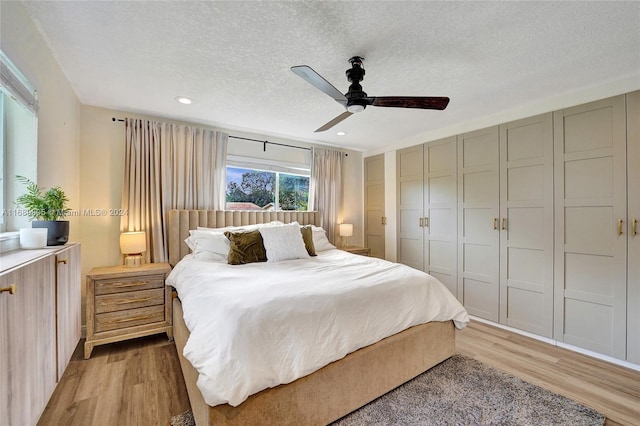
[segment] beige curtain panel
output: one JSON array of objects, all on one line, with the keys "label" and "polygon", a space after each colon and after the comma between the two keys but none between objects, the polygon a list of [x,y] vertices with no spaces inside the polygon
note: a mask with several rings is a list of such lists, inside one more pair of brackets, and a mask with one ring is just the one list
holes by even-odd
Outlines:
[{"label": "beige curtain panel", "polygon": [[336,240],[338,224],[341,219],[343,203],[343,185],[342,181],[344,153],[336,150],[314,148],[312,152],[312,163],[309,190],[309,211],[319,211],[321,216],[321,225],[325,230],[329,240],[333,245]]},{"label": "beige curtain panel", "polygon": [[123,216],[121,222],[121,231],[146,231],[148,249],[145,254],[147,262],[164,262],[168,260],[167,224],[167,214],[170,209],[223,209],[225,205],[227,134],[219,131],[147,120],[126,118],[125,123],[126,132],[125,147],[125,171],[122,195],[122,208],[128,212],[128,216]]}]

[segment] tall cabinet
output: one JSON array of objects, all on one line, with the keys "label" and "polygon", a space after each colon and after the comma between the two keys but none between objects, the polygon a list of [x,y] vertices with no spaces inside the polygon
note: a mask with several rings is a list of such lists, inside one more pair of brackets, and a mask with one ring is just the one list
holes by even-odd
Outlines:
[{"label": "tall cabinet", "polygon": [[555,254],[555,339],[621,359],[626,357],[626,319],[627,243],[626,221],[627,209],[625,95],[554,112],[556,201],[555,206],[556,229]]},{"label": "tall cabinet", "polygon": [[385,259],[385,231],[386,219],[384,211],[385,203],[385,175],[384,154],[380,154],[375,156],[365,158],[364,161],[365,210],[364,215],[365,237],[365,247],[369,247],[371,256]]},{"label": "tall cabinet", "polygon": [[628,204],[627,223],[628,259],[627,304],[627,360],[636,364],[640,364],[640,228],[640,90],[627,95],[627,142]]},{"label": "tall cabinet", "polygon": [[410,148],[400,150],[397,155],[398,191],[398,261],[429,273],[441,281],[454,295],[458,295],[457,282],[456,252],[457,234],[457,202],[456,193],[457,167],[456,156],[457,148],[455,136]]}]

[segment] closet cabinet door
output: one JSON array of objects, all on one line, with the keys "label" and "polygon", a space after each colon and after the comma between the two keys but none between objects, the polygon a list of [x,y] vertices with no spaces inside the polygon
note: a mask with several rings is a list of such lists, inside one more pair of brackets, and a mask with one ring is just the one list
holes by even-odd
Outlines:
[{"label": "closet cabinet door", "polygon": [[36,424],[56,385],[56,336],[54,263],[53,256],[48,256],[0,275],[0,289],[15,285],[15,293],[4,292],[0,294],[0,424],[10,426],[23,426]]},{"label": "closet cabinet door", "polygon": [[423,237],[423,145],[402,149],[397,152],[397,202],[398,210],[397,214],[398,256],[398,262],[402,263],[420,270],[424,270]]},{"label": "closet cabinet door", "polygon": [[456,136],[424,144],[424,239],[424,263],[425,271],[441,281],[454,295],[458,297],[457,281],[457,151]]},{"label": "closet cabinet door", "polygon": [[385,259],[385,215],[384,210],[385,204],[384,153],[376,156],[365,158],[364,163],[365,201],[365,247],[371,248],[370,255],[374,257]]},{"label": "closet cabinet door", "polygon": [[627,95],[627,135],[628,169],[628,221],[627,225],[628,241],[628,260],[627,341],[627,360],[636,364],[640,364],[640,90]]},{"label": "closet cabinet door", "polygon": [[458,254],[458,291],[462,293],[459,297],[470,314],[489,320],[498,322],[499,316],[499,151],[499,135],[497,126],[458,136],[458,228],[459,235]]},{"label": "closet cabinet door", "polygon": [[81,282],[80,259],[80,244],[74,244],[55,254],[56,266],[57,340],[57,377],[59,382],[80,340],[81,334]]},{"label": "closet cabinet door", "polygon": [[555,169],[556,189],[555,212],[556,235],[555,246],[555,267],[554,339],[621,359],[626,356],[626,266],[627,246],[626,223],[626,146],[625,95],[554,112]]},{"label": "closet cabinet door", "polygon": [[553,141],[552,113],[500,125],[500,253],[500,323],[539,335],[551,338],[553,331]]}]

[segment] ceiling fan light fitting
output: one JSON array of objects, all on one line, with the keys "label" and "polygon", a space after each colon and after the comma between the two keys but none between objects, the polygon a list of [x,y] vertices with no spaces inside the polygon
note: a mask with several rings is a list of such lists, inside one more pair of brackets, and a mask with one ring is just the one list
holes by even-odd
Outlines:
[{"label": "ceiling fan light fitting", "polygon": [[347,106],[347,111],[353,113],[358,113],[364,111],[365,107],[364,105],[355,104]]}]

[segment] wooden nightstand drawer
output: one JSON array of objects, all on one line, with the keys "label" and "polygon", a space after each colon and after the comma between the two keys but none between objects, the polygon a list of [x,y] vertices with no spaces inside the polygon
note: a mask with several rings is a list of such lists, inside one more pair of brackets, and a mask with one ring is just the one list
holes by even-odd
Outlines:
[{"label": "wooden nightstand drawer", "polygon": [[142,325],[165,321],[165,309],[163,305],[134,309],[123,311],[104,313],[95,315],[95,331],[96,333]]},{"label": "wooden nightstand drawer", "polygon": [[134,292],[118,293],[95,296],[95,311],[97,314],[140,308],[144,307],[164,304],[165,292],[163,288],[158,289],[144,290]]},{"label": "wooden nightstand drawer", "polygon": [[138,277],[128,277],[98,280],[95,281],[95,294],[100,295],[125,292],[164,287],[164,274],[156,275]]}]

